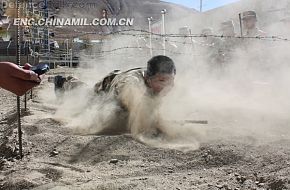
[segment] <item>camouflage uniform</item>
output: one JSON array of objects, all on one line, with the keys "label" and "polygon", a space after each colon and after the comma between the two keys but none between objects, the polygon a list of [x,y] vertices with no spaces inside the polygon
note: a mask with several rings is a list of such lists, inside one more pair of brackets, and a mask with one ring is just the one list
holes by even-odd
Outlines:
[{"label": "camouflage uniform", "polygon": [[[145,77],[145,69],[140,68],[137,68],[122,72],[119,70],[115,70],[106,76],[99,82],[94,85],[94,90],[95,94],[100,95],[106,94],[111,95],[117,96],[120,94],[124,87],[129,86],[141,87],[145,88],[146,87],[145,82],[144,75]],[[57,91],[61,93],[72,90],[83,85],[85,85],[85,83],[84,83],[78,79],[72,76],[65,77],[58,75],[59,76],[55,76],[53,80],[49,79],[50,80],[55,83],[55,91]]]},{"label": "camouflage uniform", "polygon": [[[132,107],[134,107],[133,109],[138,106],[140,98],[144,98],[152,96],[151,90],[146,86],[145,81],[145,69],[140,68],[137,68],[122,72],[119,70],[115,70],[107,75],[99,82],[94,85],[93,93],[88,97],[90,102],[94,101],[94,98],[97,96],[102,103],[101,103],[104,107],[108,104],[112,103],[117,107],[111,112],[114,116],[110,121],[106,122],[106,126],[102,130],[97,133],[100,134],[121,134],[125,132],[129,132],[128,122],[129,118],[129,111],[132,111]],[[63,98],[64,92],[72,90],[84,85],[86,84],[76,78],[71,76],[65,77],[59,75],[54,77],[55,78],[48,79],[55,84],[55,93],[58,98]],[[153,110],[151,113],[156,109],[156,104],[153,105],[155,106],[151,106]]]},{"label": "camouflage uniform", "polygon": [[[133,133],[139,133],[145,131],[135,131],[130,124],[130,119],[135,118],[130,116],[130,114],[136,114],[136,118],[141,115],[135,112],[142,110],[141,121],[146,120],[151,121],[148,117],[152,117],[157,110],[159,102],[157,97],[153,96],[151,89],[147,87],[145,80],[145,69],[140,68],[136,68],[123,72],[116,70],[112,72],[94,86],[94,92],[102,98],[104,102],[117,102],[117,108],[114,112],[116,117],[101,131],[97,134],[114,134],[118,134],[131,131]],[[160,135],[160,130],[156,128],[150,128],[154,125],[150,125],[146,129],[147,134],[155,136]],[[143,109],[145,104],[146,109],[141,110]]]},{"label": "camouflage uniform", "polygon": [[[257,39],[258,40],[256,40],[252,38],[261,37],[265,37],[266,35],[266,33],[261,30],[256,26],[257,20],[257,15],[255,11],[246,11],[242,13],[241,12],[244,27],[243,36],[244,37],[245,37],[242,42],[242,46],[245,50],[246,51],[250,51],[252,55],[256,55],[260,54],[264,44],[265,44],[265,42],[264,40],[262,44],[261,41]],[[251,23],[252,21],[251,28],[249,28],[248,29],[247,24],[250,20]],[[254,46],[259,46],[254,48],[253,49]]]},{"label": "camouflage uniform", "polygon": [[[176,73],[176,68],[172,59],[166,56],[160,55],[151,58],[147,63],[146,69],[139,68],[133,69],[123,72],[116,70],[107,75],[104,79],[97,83],[91,91],[86,91],[85,96],[86,100],[83,108],[91,110],[92,109],[96,109],[98,125],[102,125],[94,129],[96,134],[118,134],[130,131],[135,137],[142,135],[149,136],[161,134],[165,125],[162,125],[158,108],[162,97],[167,94],[174,84],[174,80]],[[165,135],[164,131],[161,136]]]},{"label": "camouflage uniform", "polygon": [[119,95],[122,89],[126,85],[128,85],[145,86],[145,82],[144,77],[145,73],[145,69],[140,68],[136,68],[124,72],[120,72],[120,70],[116,70],[112,72],[105,77],[100,82],[96,83],[94,89],[95,93],[100,94],[107,93],[115,95]]},{"label": "camouflage uniform", "polygon": [[[253,38],[266,37],[266,33],[258,28],[257,26],[258,18],[257,20],[257,15],[255,11],[246,11],[242,13],[241,12],[244,28],[243,35],[244,39],[242,44],[248,61],[245,61],[249,64],[248,67],[252,69],[249,69],[256,72],[263,72],[263,71],[268,69],[269,61],[266,57],[265,50],[269,48],[268,47],[267,41],[256,39]],[[250,26],[248,26],[248,22],[250,22]]]}]

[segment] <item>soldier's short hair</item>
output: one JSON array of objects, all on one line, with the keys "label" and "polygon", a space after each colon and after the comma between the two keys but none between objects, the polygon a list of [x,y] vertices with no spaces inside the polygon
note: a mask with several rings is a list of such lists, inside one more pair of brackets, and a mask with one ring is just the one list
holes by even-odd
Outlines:
[{"label": "soldier's short hair", "polygon": [[172,59],[166,56],[160,55],[159,55],[151,58],[147,63],[147,70],[146,72],[147,76],[153,76],[159,73],[166,74],[176,74],[176,68],[174,63]]}]

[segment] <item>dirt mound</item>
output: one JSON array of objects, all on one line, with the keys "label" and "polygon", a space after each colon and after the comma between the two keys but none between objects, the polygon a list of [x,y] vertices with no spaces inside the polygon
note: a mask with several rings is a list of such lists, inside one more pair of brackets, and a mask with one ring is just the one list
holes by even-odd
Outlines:
[{"label": "dirt mound", "polygon": [[201,148],[201,150],[205,153],[201,156],[203,157],[205,162],[205,166],[210,167],[220,167],[228,165],[236,164],[245,160],[244,154],[245,154],[244,150],[237,150],[237,147],[234,145],[217,145],[216,147],[211,146],[211,147],[206,146]]}]

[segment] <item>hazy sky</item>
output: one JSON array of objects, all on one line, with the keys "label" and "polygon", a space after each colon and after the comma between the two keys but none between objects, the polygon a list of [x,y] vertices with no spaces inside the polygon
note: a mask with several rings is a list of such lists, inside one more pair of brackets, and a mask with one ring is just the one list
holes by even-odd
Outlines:
[{"label": "hazy sky", "polygon": [[[231,3],[238,1],[240,0],[203,0],[203,11],[204,11],[218,7]],[[199,10],[200,4],[200,0],[164,0],[162,1],[172,2],[174,3],[183,5],[191,8],[195,8],[195,9]]]}]

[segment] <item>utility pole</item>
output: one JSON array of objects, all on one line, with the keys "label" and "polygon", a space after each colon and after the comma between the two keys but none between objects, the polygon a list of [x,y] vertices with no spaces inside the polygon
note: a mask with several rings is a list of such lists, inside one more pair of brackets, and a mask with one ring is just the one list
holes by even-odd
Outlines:
[{"label": "utility pole", "polygon": [[[69,48],[68,50],[69,45],[69,41],[68,40],[70,39],[66,39],[65,38],[64,43],[66,43],[66,47],[65,60],[65,65],[66,67],[68,62],[69,56]],[[69,66],[69,65],[68,64],[68,66]]]},{"label": "utility pole", "polygon": [[163,43],[163,55],[166,55],[166,36],[165,38],[166,33],[165,28],[165,15],[167,11],[168,10],[164,9],[161,11],[162,17],[162,29]]},{"label": "utility pole", "polygon": [[242,38],[243,36],[243,28],[242,17],[241,13],[239,13],[239,17],[240,29],[240,34]]},{"label": "utility pole", "polygon": [[70,66],[68,67],[72,68],[73,64],[72,65],[73,56],[72,49],[69,50],[70,54]]},{"label": "utility pole", "polygon": [[200,12],[202,12],[203,6],[203,0],[200,0]]},{"label": "utility pole", "polygon": [[153,19],[154,18],[150,17],[148,18],[149,30],[149,41],[150,45],[149,43],[150,48],[150,52],[151,58],[153,56],[152,47],[152,32],[151,23]]},{"label": "utility pole", "polygon": [[[49,40],[49,32],[48,27],[46,24],[44,27],[44,43],[45,55],[47,59],[49,56],[50,49]],[[46,22],[48,18],[48,4],[47,0],[44,0],[44,18]]]},{"label": "utility pole", "polygon": [[[31,48],[33,43],[33,51],[32,55],[33,61],[33,65],[35,65],[35,37],[34,39],[35,35],[34,32],[35,26],[33,25],[31,29]],[[29,12],[29,16],[33,16],[34,12],[33,4],[33,0],[29,0],[29,6],[30,4],[29,8],[30,10]],[[30,92],[30,99],[34,98],[33,97],[33,87]]]},{"label": "utility pole", "polygon": [[[25,47],[24,45],[26,54],[27,57],[26,58],[26,63],[29,63],[29,41],[25,41]],[[24,98],[24,109],[26,113],[27,110],[27,93],[26,91]]]}]

